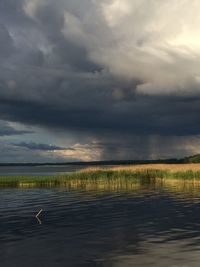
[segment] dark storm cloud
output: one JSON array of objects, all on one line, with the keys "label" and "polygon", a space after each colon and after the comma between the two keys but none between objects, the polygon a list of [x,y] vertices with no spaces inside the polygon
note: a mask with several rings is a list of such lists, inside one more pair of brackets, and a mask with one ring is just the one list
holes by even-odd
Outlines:
[{"label": "dark storm cloud", "polygon": [[83,99],[80,101],[76,95],[75,99],[69,98],[66,102],[70,102],[65,106],[60,104],[60,106],[52,104],[31,103],[18,101],[6,102],[0,107],[1,118],[8,120],[21,121],[28,124],[38,124],[49,127],[75,129],[97,133],[106,131],[115,133],[119,132],[129,133],[133,135],[174,135],[192,135],[199,134],[200,130],[200,120],[197,111],[200,111],[200,99],[197,98],[188,100],[184,98],[158,97],[153,98],[148,96],[144,97],[136,96],[134,100],[122,101],[115,103],[110,102],[106,103],[104,96],[98,95],[97,91],[97,98],[93,97],[90,103]]},{"label": "dark storm cloud", "polygon": [[[156,12],[154,4],[149,5],[150,10],[144,19],[138,10],[145,8],[148,2],[143,1],[138,9],[138,1],[123,0],[119,5],[119,1],[99,1],[85,0],[81,1],[63,0],[58,1],[48,0],[39,1],[35,0],[1,0],[0,7],[0,119],[55,129],[72,130],[87,132],[101,141],[106,155],[115,151],[121,139],[117,137],[119,133],[131,136],[148,136],[152,135],[165,136],[183,136],[198,135],[200,131],[200,99],[198,78],[199,61],[178,46],[170,44],[176,41],[179,24],[169,33],[168,27],[163,26],[163,0],[158,2],[162,16]],[[22,143],[18,144],[31,149],[42,149],[42,145],[33,143]],[[116,143],[108,142],[101,137],[107,133],[116,138]],[[181,6],[176,0],[175,5],[184,15],[185,5]],[[135,145],[128,137],[129,142],[123,146]],[[170,5],[166,4],[165,9],[170,11]],[[147,30],[150,24],[152,29],[151,33]],[[160,29],[155,21],[161,22]],[[191,18],[186,18],[189,26]],[[173,21],[175,14],[170,13]],[[171,25],[166,16],[166,21]]]},{"label": "dark storm cloud", "polygon": [[59,150],[66,150],[64,149],[70,150],[68,149],[73,150],[72,148],[66,148],[53,145],[37,143],[33,142],[28,143],[26,142],[21,142],[16,144],[12,144],[18,147],[21,147],[26,148],[32,150],[50,151]]},{"label": "dark storm cloud", "polygon": [[8,123],[4,121],[0,121],[0,137],[5,136],[20,135],[28,134],[33,133],[32,131],[20,130],[18,130],[10,126]]}]

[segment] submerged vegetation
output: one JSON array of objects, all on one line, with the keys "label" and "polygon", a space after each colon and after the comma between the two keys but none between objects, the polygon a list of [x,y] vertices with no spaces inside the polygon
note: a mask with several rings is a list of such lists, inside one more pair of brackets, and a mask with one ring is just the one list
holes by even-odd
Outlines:
[{"label": "submerged vegetation", "polygon": [[163,182],[167,180],[177,180],[190,181],[200,183],[200,164],[183,164],[179,165],[171,164],[152,164],[150,165],[140,165],[126,166],[103,168],[92,168],[84,170],[77,172],[59,175],[51,176],[38,176],[40,177],[32,176],[11,176],[7,177],[3,176],[0,176],[0,187],[5,187],[62,187],[60,186],[87,188],[85,187],[97,187],[101,188],[108,187],[130,187],[136,184],[151,184]]}]

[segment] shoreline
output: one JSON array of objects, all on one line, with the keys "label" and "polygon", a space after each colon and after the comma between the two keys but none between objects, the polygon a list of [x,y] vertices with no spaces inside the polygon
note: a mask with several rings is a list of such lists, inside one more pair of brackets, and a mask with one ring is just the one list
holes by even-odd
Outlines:
[{"label": "shoreline", "polygon": [[105,168],[101,167],[97,167],[87,168],[83,170],[66,174],[61,174],[49,176],[0,176],[0,187],[34,187],[44,187],[46,186],[57,187],[79,185],[84,187],[88,184],[101,185],[105,184],[112,185],[112,184],[119,185],[131,183],[154,183],[157,181],[171,180],[184,181],[188,181],[198,183],[200,183],[200,164],[150,164],[145,164],[143,165],[117,166]]}]

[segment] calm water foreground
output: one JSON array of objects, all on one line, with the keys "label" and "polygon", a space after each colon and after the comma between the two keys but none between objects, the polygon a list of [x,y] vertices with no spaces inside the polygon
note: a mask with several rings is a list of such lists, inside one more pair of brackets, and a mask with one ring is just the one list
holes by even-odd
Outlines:
[{"label": "calm water foreground", "polygon": [[[49,189],[0,189],[0,266],[4,267],[47,266],[51,267],[78,266],[110,266],[114,267],[129,266],[188,267],[199,267],[200,261],[200,189],[191,185],[182,185],[158,186],[150,185],[138,185],[130,190],[96,189],[92,190],[59,188]],[[33,216],[41,209],[43,210],[40,221]]]}]

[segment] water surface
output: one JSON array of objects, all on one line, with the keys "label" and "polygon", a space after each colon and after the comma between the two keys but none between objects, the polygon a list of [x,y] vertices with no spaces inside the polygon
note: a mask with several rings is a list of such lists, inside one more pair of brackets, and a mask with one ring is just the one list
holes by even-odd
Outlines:
[{"label": "water surface", "polygon": [[[110,190],[99,190],[94,188],[93,190],[60,188],[48,189],[0,189],[0,262],[3,267],[47,266],[51,267],[78,266],[114,266],[118,267],[131,266],[188,267],[194,267],[199,266],[200,258],[200,238],[199,234],[200,226],[200,189],[190,185],[156,186],[150,185],[139,185],[130,190]],[[39,222],[34,216],[40,209],[44,209]]]},{"label": "water surface", "polygon": [[46,165],[42,166],[0,166],[0,176],[47,176],[62,173],[66,173],[78,171],[87,167],[88,166],[80,165],[65,165],[61,166],[57,165],[53,165],[49,166],[50,165]]}]

